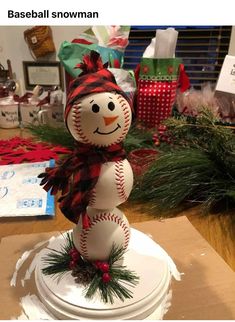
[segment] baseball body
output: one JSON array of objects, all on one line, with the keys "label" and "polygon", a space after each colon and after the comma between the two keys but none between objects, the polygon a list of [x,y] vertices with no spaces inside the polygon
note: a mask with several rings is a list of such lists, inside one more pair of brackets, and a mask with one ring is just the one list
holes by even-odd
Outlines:
[{"label": "baseball body", "polygon": [[97,183],[91,194],[91,198],[88,206],[99,209],[111,209],[125,202],[129,196],[132,189],[133,183],[133,174],[132,169],[127,159],[126,159],[115,162],[108,162],[102,165],[100,175]]},{"label": "baseball body", "polygon": [[103,261],[108,260],[112,246],[115,244],[115,246],[122,246],[125,250],[128,246],[130,236],[130,232],[129,225],[128,221],[124,214],[117,208],[104,210],[100,210],[88,207],[87,212],[90,219],[90,227],[87,229],[83,229],[81,219],[73,230],[73,242],[75,246],[82,256],[88,260],[92,261],[99,260]]}]

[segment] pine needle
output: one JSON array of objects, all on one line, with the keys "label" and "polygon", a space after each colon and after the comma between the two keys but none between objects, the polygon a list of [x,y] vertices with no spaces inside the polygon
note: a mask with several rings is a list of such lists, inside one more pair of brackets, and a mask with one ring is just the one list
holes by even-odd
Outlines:
[{"label": "pine needle", "polygon": [[62,126],[57,128],[47,125],[29,125],[27,128],[33,135],[37,137],[42,141],[57,145],[60,145],[67,148],[72,149],[74,148],[74,142],[75,142],[72,136],[68,131],[66,127]]},{"label": "pine needle", "polygon": [[159,157],[136,183],[129,200],[145,203],[151,203],[151,207],[152,211],[168,212],[184,205],[188,207],[197,204],[202,204],[204,211],[209,212],[214,207],[220,203],[225,205],[224,211],[235,206],[235,139],[234,132],[220,124],[214,116],[209,110],[203,109],[199,117],[192,119],[187,118],[183,116],[178,118],[171,118],[166,121],[169,136],[173,138],[174,145],[161,152]]},{"label": "pine needle", "polygon": [[[113,245],[109,257],[108,263],[110,267],[108,272],[111,279],[108,283],[102,280],[103,273],[101,270],[97,269],[94,263],[88,261],[80,257],[74,270],[80,274],[80,278],[79,283],[87,286],[84,290],[84,297],[91,298],[98,292],[102,301],[112,303],[116,297],[123,301],[127,298],[132,298],[132,291],[127,288],[130,287],[134,287],[138,282],[139,278],[134,272],[127,269],[119,264],[118,263],[122,258],[125,252],[124,248],[119,246]],[[71,258],[70,252],[74,247],[71,234],[67,233],[65,236],[65,241],[59,250],[51,249],[49,247],[50,252],[44,257],[42,259],[45,265],[42,271],[44,275],[51,275],[52,277],[59,278],[65,273],[71,270],[70,266]],[[87,277],[91,276],[89,282],[84,283],[83,276]],[[76,274],[72,275],[76,277]]]}]

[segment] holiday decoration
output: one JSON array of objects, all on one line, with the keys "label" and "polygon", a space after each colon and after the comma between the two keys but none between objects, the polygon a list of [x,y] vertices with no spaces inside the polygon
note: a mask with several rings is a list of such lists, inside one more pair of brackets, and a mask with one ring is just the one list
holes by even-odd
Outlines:
[{"label": "holiday decoration", "polygon": [[208,83],[204,85],[203,85],[200,90],[197,90],[193,87],[189,90],[182,93],[182,92],[177,93],[176,104],[176,109],[179,113],[187,116],[196,117],[202,109],[203,106],[206,107],[211,110],[211,111],[214,115],[219,117],[219,112],[220,106],[219,101],[215,96],[215,94],[213,88],[213,84]]},{"label": "holiday decoration", "polygon": [[[59,127],[55,130],[52,126],[48,125],[41,125],[31,126],[26,127],[31,131],[33,135],[37,137],[42,141],[52,144],[58,145],[59,144],[69,149],[74,149],[76,145],[76,141],[74,139],[65,127]],[[156,148],[155,141],[155,135],[157,135],[156,130],[145,128],[147,127],[137,123],[132,123],[128,133],[123,143],[124,148],[127,154],[134,149],[151,148],[149,149]]]},{"label": "holiday decoration", "polygon": [[206,212],[216,210],[219,206],[220,211],[223,211],[234,208],[235,202],[235,144],[234,133],[232,129],[218,123],[218,120],[210,110],[203,108],[197,118],[189,118],[182,116],[178,118],[171,118],[166,121],[168,135],[171,139],[172,143],[165,151],[161,151],[160,156],[152,164],[137,183],[131,196],[132,200],[151,203],[153,211],[161,210],[165,213],[171,211],[170,214],[179,207],[190,207],[201,204]]},{"label": "holiday decoration", "polygon": [[160,123],[171,115],[173,104],[175,100],[177,87],[180,86],[183,93],[189,86],[189,80],[186,74],[179,58],[175,58],[175,50],[178,34],[172,27],[165,30],[157,30],[155,39],[153,37],[151,44],[146,49],[141,60],[140,64],[137,69],[136,73],[138,81],[137,106],[137,118],[149,127],[157,127]]},{"label": "holiday decoration", "polygon": [[[64,114],[67,127],[70,134],[75,139],[73,151],[60,161],[55,168],[48,168],[45,173],[40,174],[41,184],[45,190],[55,194],[59,191],[61,194],[58,200],[61,211],[75,225],[73,229],[67,233],[67,238],[57,237],[40,254],[40,260],[37,265],[35,273],[37,287],[41,299],[48,309],[59,318],[84,319],[123,319],[144,318],[156,310],[160,312],[165,303],[171,278],[170,266],[168,260],[159,253],[159,246],[146,235],[130,228],[127,218],[117,207],[128,199],[133,183],[133,176],[132,169],[127,159],[122,143],[128,132],[131,124],[131,107],[127,96],[116,83],[114,76],[103,64],[98,53],[92,51],[89,56],[85,55],[82,62],[78,67],[83,71],[71,84]],[[142,142],[147,145],[153,144],[152,133],[150,141],[142,134],[134,140],[130,140],[133,148]]]},{"label": "holiday decoration", "polygon": [[138,86],[138,102],[137,115],[138,119],[142,121],[150,127],[155,127],[160,124],[162,120],[164,120],[171,115],[172,108],[175,98],[176,94],[176,90],[178,83],[178,73],[180,61],[176,59],[161,59],[156,62],[152,59],[148,58],[143,58],[141,62]]},{"label": "holiday decoration", "polygon": [[143,174],[149,167],[154,160],[156,160],[158,153],[156,149],[138,149],[130,152],[128,159],[132,165],[133,171],[136,176],[139,176]]},{"label": "holiday decoration", "polygon": [[58,127],[55,132],[55,128],[50,125],[46,124],[41,124],[34,126],[36,125],[27,124],[27,129],[36,137],[42,141],[48,143],[56,145],[60,144],[62,146],[67,148],[71,150],[75,148],[75,142],[76,142],[68,131],[66,127]]},{"label": "holiday decoration", "polygon": [[115,295],[123,300],[132,297],[132,292],[128,290],[128,288],[121,283],[123,282],[132,287],[138,283],[138,278],[136,274],[122,267],[118,263],[122,258],[125,252],[122,247],[112,247],[107,261],[95,261],[91,262],[82,257],[73,243],[72,237],[68,232],[66,236],[66,243],[60,251],[56,250],[52,250],[43,260],[48,266],[42,270],[45,275],[52,275],[58,278],[67,271],[70,271],[75,278],[75,282],[87,286],[85,297],[92,298],[97,291],[98,290],[103,301],[113,303]]},{"label": "holiday decoration", "polygon": [[[65,110],[65,120],[69,131],[77,142],[75,150],[70,156],[61,162],[57,168],[47,169],[47,172],[40,175],[42,179],[41,183],[47,191],[51,189],[52,195],[62,190],[62,195],[59,200],[61,209],[65,216],[77,225],[73,230],[73,242],[76,248],[83,258],[90,261],[107,261],[113,246],[127,248],[129,241],[129,224],[123,213],[115,207],[126,201],[131,191],[133,183],[133,176],[131,167],[125,156],[121,143],[129,130],[131,122],[131,108],[124,92],[118,87],[112,74],[104,68],[100,57],[96,52],[92,52],[90,56],[84,56],[83,62],[79,66],[82,70],[81,75],[72,82]],[[102,279],[105,284],[111,282],[107,272]]]},{"label": "holiday decoration", "polygon": [[24,162],[31,162],[44,161],[52,159],[58,160],[60,155],[69,153],[70,151],[69,149],[58,145],[56,146],[49,144],[34,141],[30,138],[25,139],[18,137],[14,137],[8,140],[0,140],[0,165],[12,164],[16,164]]}]

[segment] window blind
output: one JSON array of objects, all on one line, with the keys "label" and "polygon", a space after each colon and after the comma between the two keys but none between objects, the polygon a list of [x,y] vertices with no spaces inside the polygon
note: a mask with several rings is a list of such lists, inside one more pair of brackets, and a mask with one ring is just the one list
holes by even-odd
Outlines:
[{"label": "window blind", "polygon": [[130,31],[129,40],[129,44],[125,50],[124,68],[129,69],[135,69],[141,58],[145,49],[150,44],[151,39],[155,37],[156,29],[165,29],[169,27],[174,27],[179,32],[176,50],[176,57],[181,58],[192,85],[199,88],[203,83],[208,82],[216,83],[225,55],[228,53],[232,26],[132,26]]}]

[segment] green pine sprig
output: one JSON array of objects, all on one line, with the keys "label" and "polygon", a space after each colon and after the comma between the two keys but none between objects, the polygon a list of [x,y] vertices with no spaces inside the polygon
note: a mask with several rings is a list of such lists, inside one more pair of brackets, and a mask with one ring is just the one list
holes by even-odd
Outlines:
[{"label": "green pine sprig", "polygon": [[37,137],[42,141],[53,144],[62,146],[68,148],[72,150],[73,149],[75,145],[75,141],[65,126],[61,126],[56,128],[45,124],[46,125],[41,124],[43,125],[28,125],[27,128],[33,135]]},{"label": "green pine sprig", "polygon": [[84,290],[84,297],[91,298],[97,293],[99,294],[102,301],[106,303],[113,303],[115,298],[118,298],[123,301],[128,298],[132,298],[132,292],[129,288],[137,285],[139,278],[134,272],[129,270],[124,266],[120,264],[120,262],[125,252],[124,248],[114,245],[111,250],[109,258],[107,262],[109,266],[108,273],[110,277],[110,280],[105,282],[102,277],[103,277],[104,272],[96,266],[96,264],[88,261],[81,256],[79,258],[75,267],[72,270],[70,266],[71,260],[71,250],[75,248],[72,239],[71,234],[67,233],[65,237],[65,242],[60,250],[50,249],[51,252],[41,259],[47,265],[42,269],[43,274],[52,276],[58,278],[67,272],[72,271],[72,275],[76,277],[75,281],[86,286]]},{"label": "green pine sprig", "polygon": [[127,153],[127,154],[133,150],[138,149],[148,148],[152,149],[156,149],[156,145],[154,143],[153,138],[153,134],[157,132],[152,129],[149,129],[137,122],[134,122],[130,128],[130,129],[123,143],[124,143],[124,148]]},{"label": "green pine sprig", "polygon": [[137,286],[139,278],[133,271],[126,269],[126,267],[117,263],[122,259],[125,252],[124,248],[113,245],[110,254],[108,261],[110,268],[109,272],[111,279],[107,284],[102,281],[102,274],[98,271],[94,277],[86,292],[86,297],[91,299],[98,290],[102,300],[106,303],[108,302],[112,304],[114,302],[114,298],[116,297],[123,301],[128,298],[132,298],[132,291],[127,288]]},{"label": "green pine sprig", "polygon": [[[44,124],[46,125],[30,125],[27,127],[30,132],[41,140],[52,144],[59,145],[66,147],[72,150],[75,145],[75,141],[72,136],[69,132],[66,127],[62,126],[57,128]],[[133,123],[130,129],[124,142],[124,147],[127,153],[135,149],[144,148],[155,148],[155,146],[152,138],[153,134],[153,130],[150,130],[143,126],[137,123]]]},{"label": "green pine sprig", "polygon": [[61,246],[61,250],[57,250],[49,248],[51,252],[47,254],[48,255],[42,258],[43,261],[47,266],[42,269],[43,274],[46,275],[50,275],[55,276],[59,274],[63,274],[70,270],[69,268],[69,264],[71,260],[71,258],[69,254],[69,251],[74,247],[73,244],[72,238],[70,233],[67,233],[64,235],[65,241],[62,247]]},{"label": "green pine sprig", "polygon": [[196,205],[201,204],[203,209],[206,213],[215,209],[219,206],[221,211],[226,211],[235,207],[235,138],[234,131],[220,124],[214,115],[208,109],[202,109],[201,114],[196,118],[188,118],[183,116],[176,118],[170,118],[165,122],[167,126],[169,136],[173,139],[173,143],[168,149],[162,150],[158,159],[152,163],[150,167],[136,183],[129,200],[131,200],[143,203],[149,203],[151,206],[147,208],[152,212],[160,211],[162,216],[174,211],[178,208],[190,207]]}]

